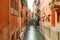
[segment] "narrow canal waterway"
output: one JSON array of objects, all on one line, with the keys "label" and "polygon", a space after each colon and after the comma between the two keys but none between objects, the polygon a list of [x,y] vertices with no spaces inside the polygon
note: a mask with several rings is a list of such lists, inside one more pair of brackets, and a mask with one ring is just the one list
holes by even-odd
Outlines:
[{"label": "narrow canal waterway", "polygon": [[45,40],[44,36],[32,25],[30,27],[29,25],[26,29],[26,32],[24,38],[24,40]]}]

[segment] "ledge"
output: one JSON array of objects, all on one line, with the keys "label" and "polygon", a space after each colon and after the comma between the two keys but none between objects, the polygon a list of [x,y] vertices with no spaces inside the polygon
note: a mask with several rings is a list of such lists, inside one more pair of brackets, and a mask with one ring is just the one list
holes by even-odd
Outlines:
[{"label": "ledge", "polygon": [[46,24],[41,25],[46,28],[48,28],[54,31],[59,32],[60,32],[60,27],[58,27]]},{"label": "ledge", "polygon": [[53,30],[57,32],[60,32],[60,27],[54,27],[50,29]]},{"label": "ledge", "polygon": [[47,28],[52,28],[52,25],[46,24],[41,25]]},{"label": "ledge", "polygon": [[10,10],[12,15],[17,16],[18,16],[19,13],[17,13],[19,12],[14,9],[12,7]]}]

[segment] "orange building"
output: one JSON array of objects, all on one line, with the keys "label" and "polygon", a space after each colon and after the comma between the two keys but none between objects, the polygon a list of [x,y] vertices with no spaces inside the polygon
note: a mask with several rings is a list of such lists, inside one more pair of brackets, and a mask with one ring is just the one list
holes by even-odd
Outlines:
[{"label": "orange building", "polygon": [[56,16],[54,16],[55,18],[55,26],[59,27],[60,25],[60,5],[57,4],[55,5],[56,7],[54,15]]},{"label": "orange building", "polygon": [[[26,17],[25,18],[26,14],[25,16],[26,12],[25,14],[26,10],[26,6],[24,5],[22,10],[22,7],[21,0],[1,0],[0,3],[0,40],[17,40],[20,34],[22,26],[21,27],[21,10],[22,12],[24,17],[22,19],[24,22],[23,24],[25,23]],[[24,11],[24,12],[23,13],[23,11]],[[26,25],[24,25],[24,26],[25,26]]]},{"label": "orange building", "polygon": [[21,1],[21,30],[23,30],[26,26],[26,3],[22,0]]},{"label": "orange building", "polygon": [[20,27],[21,23],[20,26],[18,20],[21,20],[17,18],[20,18],[20,14],[19,16],[20,12],[20,7],[19,3],[20,5],[20,0],[9,0],[9,21],[10,25],[9,30],[9,40],[17,40],[20,34],[19,35],[20,31]]},{"label": "orange building", "polygon": [[8,40],[8,33],[9,21],[9,17],[8,19],[9,15],[9,10],[8,9],[9,5],[8,7],[9,3],[8,5],[8,0],[1,0],[0,3],[0,40]]}]

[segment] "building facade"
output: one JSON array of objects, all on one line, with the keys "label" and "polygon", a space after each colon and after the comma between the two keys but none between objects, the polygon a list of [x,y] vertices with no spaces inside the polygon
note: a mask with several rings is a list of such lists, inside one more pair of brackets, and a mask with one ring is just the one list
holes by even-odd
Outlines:
[{"label": "building facade", "polygon": [[[1,5],[0,10],[0,40],[8,40],[8,31],[9,21],[8,18],[9,20],[8,16],[9,18],[8,14],[9,12],[8,11],[8,6],[9,8],[8,4],[8,0],[1,0],[0,3],[0,7]],[[6,34],[7,34],[7,35],[6,36]],[[4,36],[3,37],[3,35],[4,35]]]},{"label": "building facade", "polygon": [[[22,0],[2,0],[0,1],[0,5],[1,7],[0,7],[0,40],[17,40],[19,38],[19,36],[24,26],[25,26],[24,24],[26,24],[25,20],[26,20],[26,5],[24,4],[22,9],[22,3],[21,2]],[[21,12],[23,17],[21,17]],[[23,26],[24,25],[24,26]]]},{"label": "building facade", "polygon": [[[57,26],[59,25],[59,21],[58,23],[59,20],[59,18],[58,15],[60,10],[58,9],[60,9],[59,6],[60,6],[58,2],[58,0],[50,0],[46,1],[44,0],[40,0],[40,9],[41,13],[40,11],[41,15],[40,13],[41,17],[41,21],[45,22],[43,23],[48,23],[52,25]],[[48,4],[51,3],[52,4],[53,3],[54,4],[56,8],[52,9],[51,10],[50,5],[51,7],[53,6]],[[53,1],[52,3],[50,2]]]},{"label": "building facade", "polygon": [[60,1],[58,0],[46,0],[48,1],[44,0],[40,0],[40,24],[43,25],[39,27],[42,29],[40,29],[44,35],[46,39],[47,40],[60,40],[60,26],[59,28],[60,24],[59,22],[60,18],[60,4],[59,6],[60,2],[59,4]]},{"label": "building facade", "polygon": [[[51,0],[46,1],[44,0],[40,0],[40,12],[41,22],[43,23],[47,23],[51,24],[51,9],[49,7],[49,3]],[[48,18],[48,16],[49,16],[49,17]]]},{"label": "building facade", "polygon": [[26,6],[27,6],[25,1],[23,0],[21,0],[21,33],[26,27],[26,17],[27,15],[26,10]]}]

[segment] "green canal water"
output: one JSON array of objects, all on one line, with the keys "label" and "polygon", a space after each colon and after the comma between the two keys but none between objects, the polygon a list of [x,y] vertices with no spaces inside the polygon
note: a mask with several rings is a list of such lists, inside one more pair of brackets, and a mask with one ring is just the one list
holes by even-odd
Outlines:
[{"label": "green canal water", "polygon": [[29,25],[26,29],[25,36],[24,34],[24,39],[22,40],[45,40],[44,36],[37,30],[36,29],[32,24],[30,27]]}]

